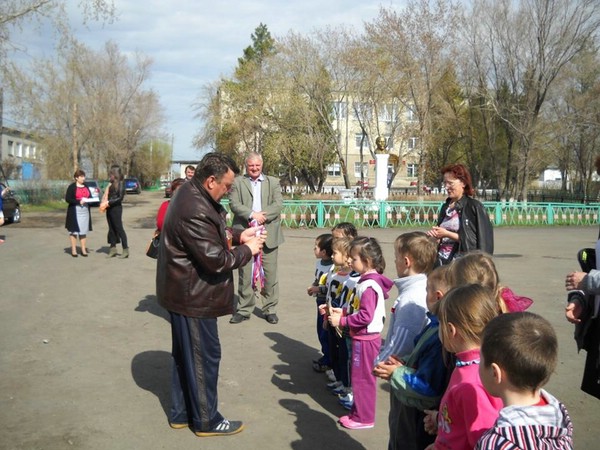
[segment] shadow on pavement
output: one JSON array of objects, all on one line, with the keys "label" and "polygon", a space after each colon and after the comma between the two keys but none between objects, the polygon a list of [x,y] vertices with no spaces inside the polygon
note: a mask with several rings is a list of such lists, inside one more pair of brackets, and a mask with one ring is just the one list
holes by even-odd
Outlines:
[{"label": "shadow on pavement", "polygon": [[313,410],[305,403],[301,401],[293,399],[281,399],[279,403],[292,414],[296,416],[295,424],[297,432],[301,439],[291,442],[290,447],[295,450],[312,450],[317,448],[340,449],[352,450],[357,449],[365,449],[365,447],[351,438],[346,431],[343,431],[332,418],[321,412]]},{"label": "shadow on pavement", "polygon": [[169,352],[153,350],[140,353],[135,356],[132,361],[131,366],[132,377],[139,387],[152,393],[158,398],[167,418],[168,419],[171,401],[170,396],[172,361],[171,355]]},{"label": "shadow on pavement", "polygon": [[142,312],[148,312],[164,319],[168,322],[170,321],[169,313],[157,303],[157,299],[156,295],[148,294],[144,299],[140,300],[138,305],[135,309],[135,311]]}]

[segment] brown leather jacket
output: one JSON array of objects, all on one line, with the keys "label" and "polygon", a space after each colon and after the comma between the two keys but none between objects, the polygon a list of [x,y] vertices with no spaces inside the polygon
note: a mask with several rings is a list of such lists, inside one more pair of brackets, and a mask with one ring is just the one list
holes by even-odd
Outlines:
[{"label": "brown leather jacket", "polygon": [[[234,291],[233,270],[248,263],[252,256],[250,247],[243,245],[228,250],[225,216],[226,211],[219,203],[215,202],[197,179],[194,178],[180,186],[168,207],[162,232],[157,265],[156,286],[158,303],[168,310],[188,317],[211,318],[234,313]],[[233,242],[239,242],[240,231],[231,229],[233,236]]]}]

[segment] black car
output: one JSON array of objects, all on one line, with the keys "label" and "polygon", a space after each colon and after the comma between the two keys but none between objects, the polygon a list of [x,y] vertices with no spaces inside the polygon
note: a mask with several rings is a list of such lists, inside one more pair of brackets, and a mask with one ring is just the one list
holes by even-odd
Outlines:
[{"label": "black car", "polygon": [[128,177],[130,178],[125,178],[125,187],[126,193],[131,194],[141,194],[141,185],[138,179],[134,177]]},{"label": "black car", "polygon": [[6,185],[0,182],[0,192],[2,193],[2,197],[3,205],[2,209],[6,224],[7,223],[19,223],[21,220],[21,215],[20,204],[18,200],[14,195],[13,191],[9,189],[6,189]]}]

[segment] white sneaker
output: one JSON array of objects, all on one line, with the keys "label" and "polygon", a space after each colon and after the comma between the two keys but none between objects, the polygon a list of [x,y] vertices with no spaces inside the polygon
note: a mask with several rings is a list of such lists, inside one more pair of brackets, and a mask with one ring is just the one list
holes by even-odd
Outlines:
[{"label": "white sneaker", "polygon": [[329,369],[325,371],[325,373],[330,382],[334,382],[337,381],[334,373],[333,369]]},{"label": "white sneaker", "polygon": [[333,382],[328,382],[326,386],[329,389],[335,390],[336,389],[343,385],[341,381],[331,381]]},{"label": "white sneaker", "polygon": [[353,394],[350,392],[344,396],[340,396],[338,402],[346,409],[350,411],[353,405]]}]

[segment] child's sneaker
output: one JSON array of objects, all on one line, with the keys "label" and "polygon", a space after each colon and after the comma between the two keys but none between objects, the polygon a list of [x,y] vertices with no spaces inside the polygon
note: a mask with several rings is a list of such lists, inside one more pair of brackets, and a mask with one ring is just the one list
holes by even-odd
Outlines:
[{"label": "child's sneaker", "polygon": [[323,363],[323,359],[319,359],[321,360],[313,360],[312,365],[313,369],[317,372],[321,373],[325,372],[331,368],[328,365]]},{"label": "child's sneaker", "polygon": [[338,381],[336,379],[336,377],[334,371],[330,368],[325,371],[325,373],[330,382]]},{"label": "child's sneaker", "polygon": [[365,423],[357,422],[353,420],[348,416],[342,416],[338,421],[342,426],[348,429],[367,429],[372,428],[374,427],[374,423]]},{"label": "child's sneaker", "polygon": [[341,381],[334,381],[332,382],[328,382],[326,386],[327,386],[328,389],[330,389],[334,390],[343,385]]},{"label": "child's sneaker", "polygon": [[340,385],[335,388],[332,389],[332,393],[335,395],[341,396],[345,396],[348,392],[347,388],[341,383],[340,384]]},{"label": "child's sneaker", "polygon": [[345,395],[346,396],[341,396],[338,401],[345,409],[350,410],[352,410],[351,409],[353,405],[353,394],[350,392]]}]

